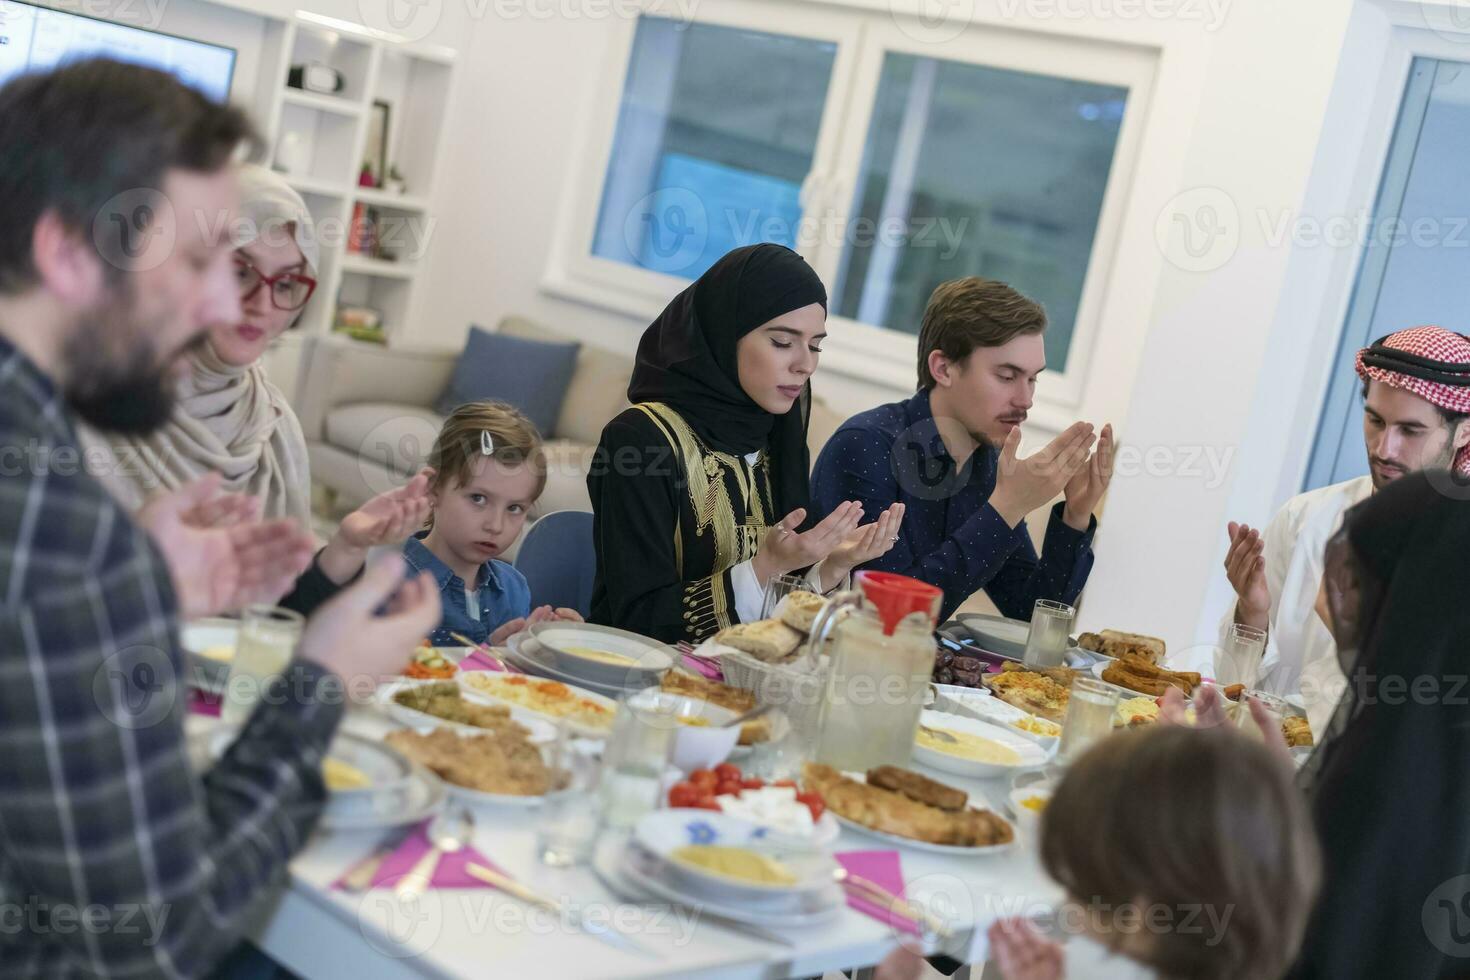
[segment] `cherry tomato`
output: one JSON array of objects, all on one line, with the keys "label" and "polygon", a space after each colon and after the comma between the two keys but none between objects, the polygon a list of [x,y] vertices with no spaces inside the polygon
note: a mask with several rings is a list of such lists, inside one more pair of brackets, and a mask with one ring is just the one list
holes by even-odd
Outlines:
[{"label": "cherry tomato", "polygon": [[669,791],[669,806],[676,808],[682,808],[693,807],[700,797],[700,790],[690,782],[681,782],[674,785]]},{"label": "cherry tomato", "polygon": [[734,795],[738,796],[742,788],[740,782],[733,780],[724,780],[718,783],[716,791],[716,795]]},{"label": "cherry tomato", "polygon": [[764,788],[765,784],[760,778],[752,777],[741,780],[740,786],[744,789],[759,789]]},{"label": "cherry tomato", "polygon": [[714,772],[720,782],[731,780],[739,781],[743,775],[740,769],[733,764],[726,762],[715,766]]},{"label": "cherry tomato", "polygon": [[718,778],[715,773],[709,770],[696,770],[690,775],[689,782],[703,790],[713,791],[718,783]]},{"label": "cherry tomato", "polygon": [[793,780],[786,779],[782,780],[776,780],[771,785],[779,787],[784,787],[797,788],[797,783]]},{"label": "cherry tomato", "polygon": [[701,794],[693,805],[697,808],[718,811],[721,809],[713,794]]}]

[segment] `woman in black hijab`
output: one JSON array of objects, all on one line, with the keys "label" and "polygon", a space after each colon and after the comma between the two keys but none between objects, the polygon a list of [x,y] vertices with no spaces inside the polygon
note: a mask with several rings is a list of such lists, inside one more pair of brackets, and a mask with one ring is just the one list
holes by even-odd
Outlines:
[{"label": "woman in black hijab", "polygon": [[1465,975],[1470,965],[1470,799],[1470,690],[1466,683],[1470,640],[1470,502],[1436,488],[1449,487],[1448,474],[1419,472],[1400,478],[1348,513],[1343,528],[1328,546],[1324,584],[1332,627],[1349,686],[1317,750],[1302,771],[1322,843],[1325,881],[1298,963],[1290,976],[1297,978],[1429,978]]},{"label": "woman in black hijab", "polygon": [[811,395],[809,383],[825,333],[826,293],[818,277],[798,254],[780,245],[764,244],[732,250],[674,299],[643,334],[628,394],[633,406],[606,425],[588,482],[593,508],[597,566],[591,621],[634,631],[666,641],[698,641],[734,623],[759,617],[763,585],[771,576],[817,565],[808,576],[814,588],[828,592],[857,565],[885,553],[898,532],[898,511],[860,528],[861,505],[847,502],[810,530],[801,531],[809,501],[809,455],[806,437]]}]

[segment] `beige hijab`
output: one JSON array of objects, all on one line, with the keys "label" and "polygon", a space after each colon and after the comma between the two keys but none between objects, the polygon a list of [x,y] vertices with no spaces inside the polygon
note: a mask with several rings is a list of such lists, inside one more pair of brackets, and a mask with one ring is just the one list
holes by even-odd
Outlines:
[{"label": "beige hijab", "polygon": [[[126,508],[135,509],[155,492],[171,490],[212,471],[222,474],[224,490],[263,497],[266,517],[293,517],[310,527],[310,481],[306,445],[301,425],[282,393],[268,381],[260,361],[241,368],[224,364],[208,344],[190,358],[190,371],[181,381],[173,414],[166,426],[146,437],[124,437],[83,428],[81,437],[88,467]],[[314,275],[319,254],[310,215],[299,195],[277,175],[264,168],[248,164],[240,172],[242,234],[237,235],[236,246],[243,246],[274,227],[289,226]]]}]

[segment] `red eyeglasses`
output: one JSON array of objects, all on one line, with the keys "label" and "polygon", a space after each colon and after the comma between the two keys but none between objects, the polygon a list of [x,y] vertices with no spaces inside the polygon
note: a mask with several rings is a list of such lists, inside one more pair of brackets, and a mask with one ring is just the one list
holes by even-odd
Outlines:
[{"label": "red eyeglasses", "polygon": [[236,255],[235,261],[236,273],[242,303],[248,301],[262,285],[266,286],[272,306],[281,311],[293,311],[301,309],[309,300],[317,284],[317,279],[298,273],[284,273],[274,276],[266,276],[247,260]]}]

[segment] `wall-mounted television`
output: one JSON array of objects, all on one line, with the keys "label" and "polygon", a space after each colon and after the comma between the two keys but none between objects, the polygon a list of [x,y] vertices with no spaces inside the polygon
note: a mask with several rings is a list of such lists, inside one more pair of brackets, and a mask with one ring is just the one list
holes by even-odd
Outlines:
[{"label": "wall-mounted television", "polygon": [[[14,0],[0,0],[0,85],[27,71],[48,69],[64,62],[95,56],[103,56],[164,70],[218,102],[227,101],[236,58],[235,49],[112,21],[103,20]],[[132,4],[140,12],[152,9],[151,4]]]}]

